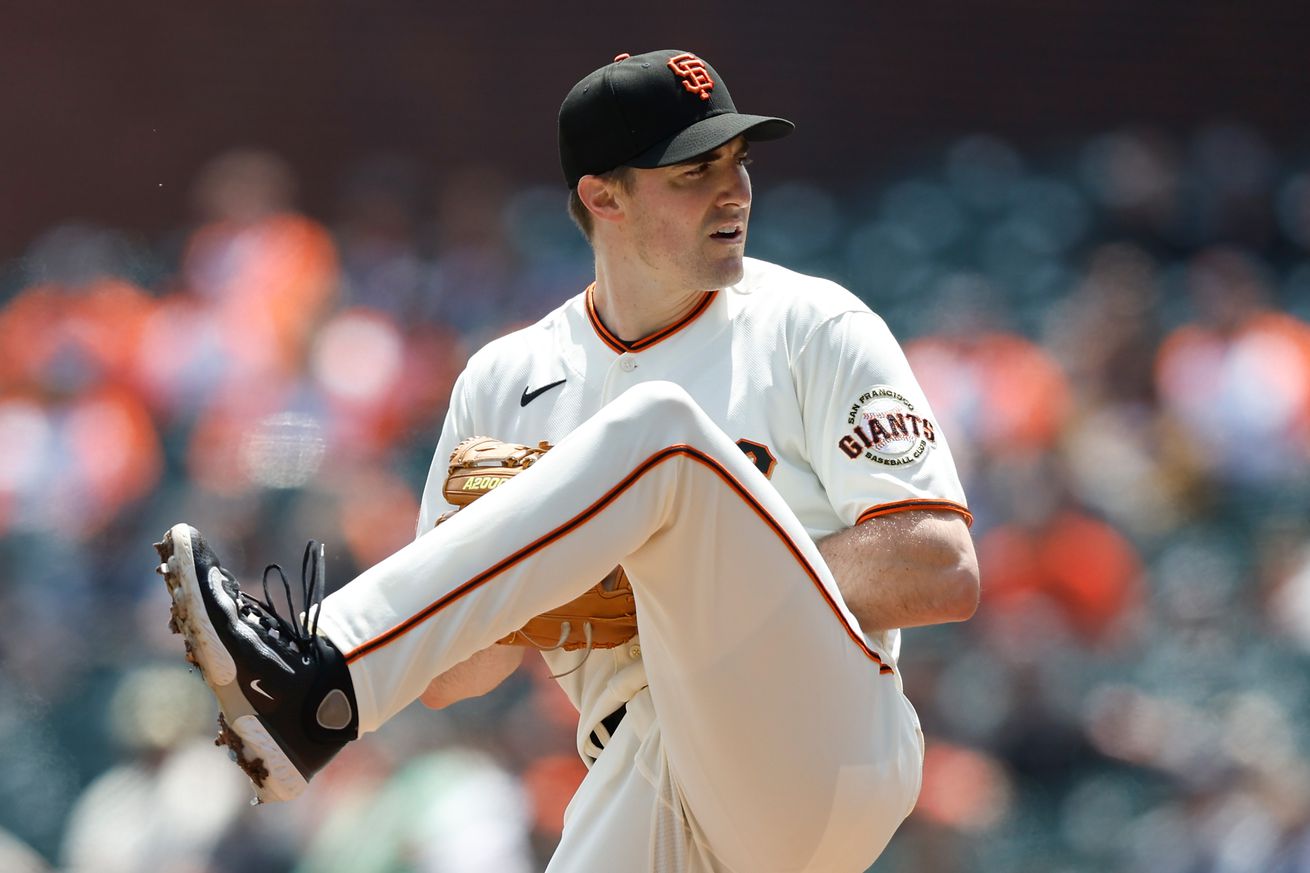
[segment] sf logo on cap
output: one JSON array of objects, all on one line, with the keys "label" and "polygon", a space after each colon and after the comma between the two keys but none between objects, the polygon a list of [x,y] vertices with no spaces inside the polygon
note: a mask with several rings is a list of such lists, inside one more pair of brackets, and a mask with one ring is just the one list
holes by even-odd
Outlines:
[{"label": "sf logo on cap", "polygon": [[685,53],[669,59],[667,65],[674,73],[683,79],[683,84],[687,91],[698,94],[702,100],[708,100],[714,85],[702,60],[693,54]]}]

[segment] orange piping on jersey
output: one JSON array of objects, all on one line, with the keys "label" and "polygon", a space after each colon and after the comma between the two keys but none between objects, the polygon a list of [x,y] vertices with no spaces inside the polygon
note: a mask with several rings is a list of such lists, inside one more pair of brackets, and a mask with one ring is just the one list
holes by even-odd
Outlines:
[{"label": "orange piping on jersey", "polygon": [[568,521],[460,585],[401,623],[356,647],[345,655],[347,663],[353,663],[360,658],[396,640],[447,606],[549,545],[565,537],[583,525],[616,500],[647,473],[671,457],[684,456],[710,470],[741,498],[774,533],[797,561],[842,625],[848,637],[871,659],[878,664],[882,674],[894,674],[894,669],[883,661],[878,653],[869,647],[859,632],[844,620],[838,605],[822,583],[820,577],[782,527],[741,483],[716,461],[699,450],[680,444],[661,449],[643,462],[589,507]]},{"label": "orange piping on jersey", "polygon": [[595,308],[593,297],[595,285],[593,282],[586,290],[585,297],[587,316],[599,338],[609,347],[618,353],[643,351],[668,338],[690,324],[706,311],[717,297],[718,291],[707,292],[691,311],[675,322],[646,337],[629,343],[619,338],[603,324]]},{"label": "orange piping on jersey", "polygon": [[901,501],[873,506],[865,510],[856,520],[856,524],[860,524],[873,518],[898,512],[913,510],[940,510],[957,512],[964,517],[968,526],[972,526],[974,519],[972,514],[965,506],[951,501],[938,499],[909,499]]}]

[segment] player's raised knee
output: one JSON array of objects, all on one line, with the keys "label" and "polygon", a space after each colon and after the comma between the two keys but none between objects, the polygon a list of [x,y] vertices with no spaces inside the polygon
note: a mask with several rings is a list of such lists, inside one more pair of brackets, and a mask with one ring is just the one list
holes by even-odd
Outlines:
[{"label": "player's raised knee", "polygon": [[671,410],[684,409],[698,409],[697,404],[683,387],[671,381],[656,380],[635,385],[622,395],[626,398],[630,397],[644,405]]},{"label": "player's raised knee", "polygon": [[652,381],[633,386],[614,402],[650,425],[673,424],[682,429],[696,420],[705,418],[705,414],[686,390],[672,381]]}]

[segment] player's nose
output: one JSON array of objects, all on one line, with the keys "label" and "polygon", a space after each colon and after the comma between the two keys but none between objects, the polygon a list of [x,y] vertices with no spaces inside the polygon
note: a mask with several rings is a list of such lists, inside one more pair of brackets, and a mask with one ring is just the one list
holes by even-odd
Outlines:
[{"label": "player's nose", "polygon": [[744,208],[749,207],[751,200],[751,184],[747,169],[744,165],[733,163],[729,170],[725,173],[717,205]]}]

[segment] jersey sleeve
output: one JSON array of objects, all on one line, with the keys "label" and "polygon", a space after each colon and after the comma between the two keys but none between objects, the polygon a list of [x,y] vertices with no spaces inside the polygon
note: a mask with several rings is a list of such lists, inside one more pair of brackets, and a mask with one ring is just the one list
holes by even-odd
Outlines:
[{"label": "jersey sleeve", "polygon": [[420,506],[415,536],[420,536],[432,529],[440,515],[454,507],[445,500],[442,490],[447,474],[451,453],[462,440],[475,435],[472,430],[472,420],[465,390],[467,370],[455,382],[439,440],[432,459]]},{"label": "jersey sleeve", "polygon": [[949,446],[898,342],[880,317],[865,309],[837,314],[815,328],[795,355],[793,369],[802,412],[805,445],[811,466],[819,478],[839,519],[851,526],[881,515],[912,509],[942,509],[958,512],[972,522]]}]

